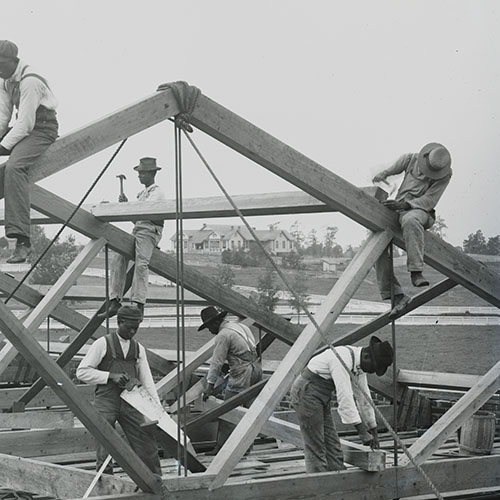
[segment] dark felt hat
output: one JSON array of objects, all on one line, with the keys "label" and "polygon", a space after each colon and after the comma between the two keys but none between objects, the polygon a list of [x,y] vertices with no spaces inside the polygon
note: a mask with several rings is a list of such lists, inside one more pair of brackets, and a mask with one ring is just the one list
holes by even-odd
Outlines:
[{"label": "dark felt hat", "polygon": [[133,170],[140,171],[154,171],[161,170],[161,167],[158,167],[156,158],[148,157],[144,157],[139,160],[139,165],[135,166]]},{"label": "dark felt hat", "polygon": [[202,325],[197,329],[200,331],[206,328],[209,324],[215,320],[220,318],[224,318],[228,313],[228,311],[220,310],[213,306],[206,307],[201,312]]},{"label": "dark felt hat", "polygon": [[143,314],[141,310],[137,307],[132,306],[128,305],[123,305],[117,312],[117,319],[132,320],[143,321]]},{"label": "dark felt hat", "polygon": [[419,153],[417,161],[420,172],[429,178],[437,180],[445,177],[452,172],[451,165],[451,156],[446,147],[439,143],[431,142],[424,146]]},{"label": "dark felt hat", "polygon": [[0,61],[4,61],[14,59],[18,57],[18,49],[17,45],[12,42],[8,40],[0,40]]},{"label": "dark felt hat", "polygon": [[389,342],[385,341],[382,342],[377,336],[373,336],[370,338],[369,349],[368,347],[375,369],[375,373],[380,376],[386,373],[388,367],[392,364],[393,360],[393,349]]}]

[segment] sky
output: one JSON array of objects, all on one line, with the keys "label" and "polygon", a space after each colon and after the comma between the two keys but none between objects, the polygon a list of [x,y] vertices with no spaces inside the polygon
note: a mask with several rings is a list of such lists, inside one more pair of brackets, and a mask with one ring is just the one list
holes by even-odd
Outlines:
[{"label": "sky", "polygon": [[[498,211],[500,139],[500,5],[497,1],[429,0],[363,0],[274,0],[224,0],[177,2],[165,0],[85,0],[19,0],[2,4],[2,37],[18,44],[20,57],[47,78],[59,101],[60,135],[64,135],[153,94],[160,83],[182,80],[199,88],[207,96],[359,187],[371,185],[372,176],[395,161],[401,154],[418,151],[426,142],[441,142],[451,151],[454,175],[436,210],[446,223],[445,240],[460,246],[468,235],[481,228],[486,238],[500,234]],[[87,202],[117,201],[119,186],[116,174],[126,174],[125,192],[131,200],[141,188],[133,168],[142,156],[155,156],[162,169],[156,178],[170,199],[175,197],[173,126],[168,120],[130,138]],[[197,130],[192,136],[230,195],[294,190],[298,189]],[[343,246],[359,244],[366,236],[366,229],[338,214],[250,217],[250,225],[261,229],[278,222],[281,229],[289,229],[296,219],[306,236],[314,227],[321,238],[327,226],[338,226],[337,242]],[[42,181],[41,185],[77,204],[114,151],[116,145]],[[186,141],[183,147],[183,196],[190,199],[222,194]],[[168,250],[175,225],[167,222],[161,247]],[[196,229],[209,220],[184,221],[185,229]],[[238,219],[212,219],[213,223],[238,224]],[[122,223],[121,227],[131,230],[131,223]]]}]

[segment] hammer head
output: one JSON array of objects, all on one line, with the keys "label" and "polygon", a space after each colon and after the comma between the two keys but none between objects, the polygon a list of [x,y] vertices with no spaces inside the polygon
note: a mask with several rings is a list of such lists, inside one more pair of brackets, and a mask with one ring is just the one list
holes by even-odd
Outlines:
[{"label": "hammer head", "polygon": [[120,174],[115,176],[121,180],[126,180],[126,178],[125,174]]}]

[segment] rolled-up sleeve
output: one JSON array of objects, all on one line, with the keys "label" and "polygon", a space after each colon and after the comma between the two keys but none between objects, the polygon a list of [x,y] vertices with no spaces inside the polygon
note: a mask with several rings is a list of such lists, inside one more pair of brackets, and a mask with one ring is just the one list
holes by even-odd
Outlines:
[{"label": "rolled-up sleeve", "polygon": [[98,370],[97,368],[106,354],[106,339],[103,336],[94,342],[90,347],[87,353],[80,363],[77,369],[76,375],[79,380],[87,384],[94,385],[102,385],[107,384],[109,377],[109,372],[107,371]]}]

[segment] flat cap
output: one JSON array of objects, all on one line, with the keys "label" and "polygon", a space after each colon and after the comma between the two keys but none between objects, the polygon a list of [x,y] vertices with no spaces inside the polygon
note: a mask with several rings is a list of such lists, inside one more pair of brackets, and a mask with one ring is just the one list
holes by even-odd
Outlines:
[{"label": "flat cap", "polygon": [[17,45],[12,42],[8,40],[0,40],[0,61],[5,61],[11,59],[17,58],[18,54],[18,49]]}]

